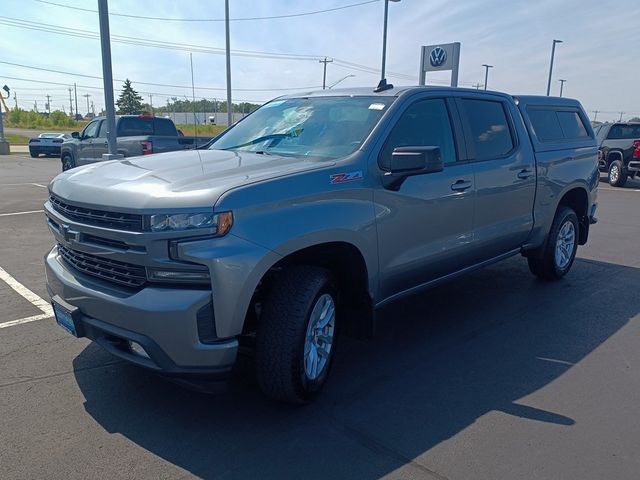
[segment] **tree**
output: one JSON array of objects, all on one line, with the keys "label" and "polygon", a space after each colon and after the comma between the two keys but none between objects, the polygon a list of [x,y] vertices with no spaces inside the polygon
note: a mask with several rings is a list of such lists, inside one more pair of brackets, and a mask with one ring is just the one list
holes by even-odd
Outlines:
[{"label": "tree", "polygon": [[116,103],[119,109],[117,113],[121,115],[126,114],[139,114],[143,112],[142,98],[133,88],[129,79],[126,79],[123,86],[123,89]]}]

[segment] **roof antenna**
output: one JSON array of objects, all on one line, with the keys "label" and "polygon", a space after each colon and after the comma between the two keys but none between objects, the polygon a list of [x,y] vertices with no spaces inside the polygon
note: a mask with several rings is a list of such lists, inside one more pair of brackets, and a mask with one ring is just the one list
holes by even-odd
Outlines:
[{"label": "roof antenna", "polygon": [[375,93],[381,92],[387,90],[394,88],[393,84],[388,84],[386,78],[382,78],[376,88],[374,90]]}]

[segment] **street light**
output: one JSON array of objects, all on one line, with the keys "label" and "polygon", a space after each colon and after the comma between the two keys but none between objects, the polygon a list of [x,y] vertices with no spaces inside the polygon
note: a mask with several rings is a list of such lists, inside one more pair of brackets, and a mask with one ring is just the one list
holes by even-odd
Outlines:
[{"label": "street light", "polygon": [[563,95],[563,89],[564,83],[567,81],[564,79],[559,79],[560,84],[561,82],[560,91],[560,95],[558,96],[562,97]]},{"label": "street light", "polygon": [[484,64],[481,66],[485,67],[485,77],[484,86],[484,90],[487,90],[488,74],[489,68],[493,68],[493,65]]},{"label": "street light", "polygon": [[547,91],[546,95],[549,96],[550,94],[551,82],[553,66],[554,62],[555,48],[557,43],[563,43],[563,41],[554,39],[553,42],[552,46],[552,50],[550,64],[549,75],[548,80]]},{"label": "street light", "polygon": [[393,85],[387,84],[385,76],[386,58],[387,29],[388,7],[389,1],[396,2],[400,2],[400,0],[385,0],[384,16],[383,33],[382,65],[381,70],[381,79],[378,85],[374,91],[378,92],[393,88]]},{"label": "street light", "polygon": [[9,143],[4,136],[3,121],[2,107],[4,106],[8,112],[8,109],[4,100],[5,98],[9,98],[10,94],[10,90],[8,86],[4,85],[2,89],[7,93],[7,97],[2,96],[4,95],[0,91],[0,155],[10,155],[10,147]]},{"label": "street light", "polygon": [[341,82],[351,77],[355,77],[357,75],[351,74],[348,75],[340,79],[329,86],[328,87],[329,90]]}]

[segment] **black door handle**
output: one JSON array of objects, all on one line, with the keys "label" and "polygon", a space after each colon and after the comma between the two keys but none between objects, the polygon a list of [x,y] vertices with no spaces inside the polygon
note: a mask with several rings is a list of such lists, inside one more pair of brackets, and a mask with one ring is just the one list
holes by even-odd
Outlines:
[{"label": "black door handle", "polygon": [[468,189],[472,186],[472,182],[471,181],[463,180],[459,180],[450,186],[453,191],[463,191]]}]

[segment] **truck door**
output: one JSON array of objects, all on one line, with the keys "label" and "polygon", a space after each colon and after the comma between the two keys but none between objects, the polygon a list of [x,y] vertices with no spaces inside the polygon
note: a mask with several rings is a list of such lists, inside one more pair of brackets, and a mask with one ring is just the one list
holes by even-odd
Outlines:
[{"label": "truck door", "polygon": [[98,133],[97,137],[93,141],[93,154],[96,161],[102,161],[102,155],[108,153],[108,149],[107,136],[106,134],[107,130],[107,122],[105,119],[101,124]]},{"label": "truck door", "polygon": [[459,121],[454,105],[443,98],[431,98],[427,97],[413,102],[399,115],[380,152],[377,165],[383,175],[394,148],[405,146],[439,146],[445,166],[442,172],[432,173],[408,177],[397,191],[380,188],[374,190],[378,240],[381,298],[387,298],[462,268],[468,264],[468,256],[473,239],[473,217],[475,197],[474,166],[465,161],[464,146],[459,135],[454,135],[454,131],[459,132]]},{"label": "truck door", "polygon": [[94,162],[95,158],[93,146],[93,143],[98,134],[99,127],[102,120],[94,120],[86,126],[81,135],[78,147],[78,158],[76,164],[79,166]]},{"label": "truck door", "polygon": [[477,261],[487,260],[521,247],[526,241],[533,227],[533,208],[536,189],[536,174],[535,157],[526,131],[514,106],[502,97],[488,94],[481,96],[476,95],[468,98],[460,97],[457,101],[465,134],[467,151],[475,166],[476,200],[475,204],[474,227]]}]

